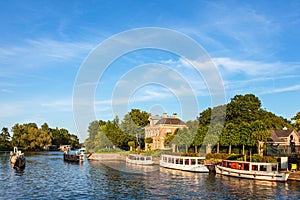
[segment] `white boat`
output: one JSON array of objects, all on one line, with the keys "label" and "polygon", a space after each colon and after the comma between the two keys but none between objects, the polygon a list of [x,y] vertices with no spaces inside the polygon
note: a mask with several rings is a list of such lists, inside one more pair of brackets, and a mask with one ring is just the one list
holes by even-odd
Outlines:
[{"label": "white boat", "polygon": [[197,172],[209,172],[209,169],[204,165],[205,157],[194,157],[180,156],[166,155],[162,155],[161,158],[160,162],[160,166],[163,167],[167,168],[180,170],[184,171]]},{"label": "white boat", "polygon": [[126,157],[126,162],[131,164],[142,165],[153,165],[154,163],[152,159],[152,156],[147,156],[136,154],[128,154]]},{"label": "white boat", "polygon": [[14,151],[12,152],[10,152],[10,162],[13,168],[20,169],[24,169],[25,167],[25,162],[26,164],[24,153],[20,152],[17,147],[14,147]]},{"label": "white boat", "polygon": [[235,161],[227,160],[223,160],[221,164],[215,166],[216,173],[219,174],[224,175],[241,178],[245,178],[257,180],[262,180],[275,182],[280,181],[278,182],[283,182],[287,181],[289,174],[290,173],[283,172],[279,172],[278,169],[278,164],[276,163],[267,163],[253,162]]}]

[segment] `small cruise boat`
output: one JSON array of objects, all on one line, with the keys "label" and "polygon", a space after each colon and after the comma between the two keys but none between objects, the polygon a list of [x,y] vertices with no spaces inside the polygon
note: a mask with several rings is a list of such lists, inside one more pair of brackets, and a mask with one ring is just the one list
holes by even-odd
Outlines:
[{"label": "small cruise boat", "polygon": [[152,159],[152,156],[148,156],[136,154],[128,154],[126,157],[126,162],[131,164],[142,165],[153,165],[154,163]]},{"label": "small cruise boat", "polygon": [[17,147],[14,147],[14,148],[13,152],[10,152],[10,162],[13,168],[20,169],[24,169],[25,167],[25,158],[24,153],[20,152],[22,151],[19,151]]},{"label": "small cruise boat", "polygon": [[205,166],[204,161],[205,161],[205,157],[193,157],[181,156],[165,155],[165,154],[161,156],[160,165],[162,167],[173,169],[182,170],[182,171],[199,172],[209,172],[209,169]]},{"label": "small cruise boat", "polygon": [[227,160],[223,160],[221,164],[220,165],[216,165],[215,168],[217,174],[225,175],[234,177],[251,179],[258,180],[262,180],[275,182],[280,181],[278,182],[283,182],[287,181],[289,174],[290,173],[283,172],[279,172],[278,169],[278,163],[269,163],[251,162],[237,161]]},{"label": "small cruise boat", "polygon": [[71,152],[70,148],[65,151],[64,152],[63,157],[64,161],[77,162],[81,161],[82,163],[84,160],[85,156],[85,152],[86,152],[85,148],[81,148],[74,152],[76,153]]}]

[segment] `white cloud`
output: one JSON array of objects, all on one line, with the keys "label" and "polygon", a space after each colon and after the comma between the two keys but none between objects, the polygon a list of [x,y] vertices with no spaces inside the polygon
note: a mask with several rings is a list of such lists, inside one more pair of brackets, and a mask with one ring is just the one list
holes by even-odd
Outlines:
[{"label": "white cloud", "polygon": [[85,42],[72,42],[60,41],[49,39],[37,39],[35,40],[26,40],[24,44],[20,44],[17,46],[7,46],[0,49],[0,63],[13,67],[21,68],[28,67],[26,68],[49,66],[49,64],[53,62],[57,62],[61,63],[67,61],[76,61],[80,62],[89,52],[94,46],[93,44]]},{"label": "white cloud", "polygon": [[271,94],[278,93],[289,92],[296,91],[300,91],[300,85],[295,85],[291,86],[279,88],[266,90],[265,90],[259,94]]}]

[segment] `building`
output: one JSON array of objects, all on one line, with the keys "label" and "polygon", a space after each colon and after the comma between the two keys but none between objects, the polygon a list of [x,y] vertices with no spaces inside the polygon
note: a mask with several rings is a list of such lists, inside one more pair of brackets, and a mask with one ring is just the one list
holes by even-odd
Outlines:
[{"label": "building", "polygon": [[180,119],[179,119],[176,113],[173,114],[173,116],[168,116],[165,112],[162,117],[157,115],[155,116],[150,116],[149,119],[150,123],[149,125],[145,127],[145,138],[152,138],[153,142],[151,144],[147,144],[146,146],[146,150],[148,150],[148,148],[151,148],[151,150],[159,149],[163,149],[165,148],[164,143],[168,135],[171,135],[175,133],[176,129],[181,128],[187,128],[187,124]]},{"label": "building", "polygon": [[299,133],[294,130],[288,130],[286,127],[281,130],[268,130],[271,134],[271,138],[268,142],[267,154],[270,155],[275,154],[279,155],[284,154],[299,153],[300,151],[300,133]]}]

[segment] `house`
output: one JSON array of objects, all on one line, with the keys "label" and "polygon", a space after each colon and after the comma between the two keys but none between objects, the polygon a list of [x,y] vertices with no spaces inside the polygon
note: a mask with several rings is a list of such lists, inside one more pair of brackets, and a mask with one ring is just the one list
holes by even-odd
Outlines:
[{"label": "house", "polygon": [[152,138],[153,142],[151,144],[147,144],[146,146],[146,150],[148,150],[148,148],[151,148],[151,150],[160,149],[165,149],[164,143],[167,136],[171,134],[171,135],[175,133],[176,129],[181,128],[187,128],[187,124],[180,119],[179,119],[176,113],[173,114],[173,116],[168,116],[165,112],[162,117],[157,115],[155,116],[150,116],[149,119],[150,123],[149,125],[145,127],[145,138]]},{"label": "house", "polygon": [[[275,154],[285,154],[296,153],[300,152],[300,133],[299,133],[294,130],[288,130],[286,127],[281,130],[268,130],[271,134],[271,139],[268,141],[269,151],[275,151]],[[273,152],[267,152],[269,155]]]}]

